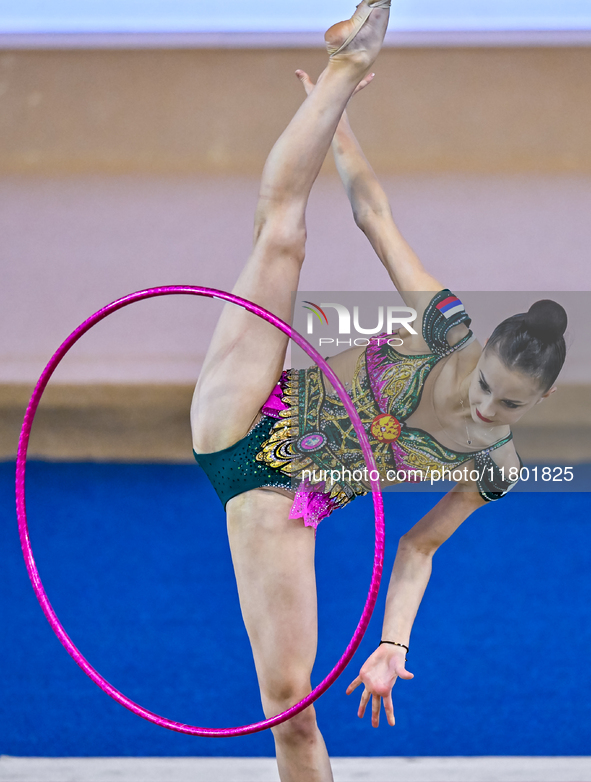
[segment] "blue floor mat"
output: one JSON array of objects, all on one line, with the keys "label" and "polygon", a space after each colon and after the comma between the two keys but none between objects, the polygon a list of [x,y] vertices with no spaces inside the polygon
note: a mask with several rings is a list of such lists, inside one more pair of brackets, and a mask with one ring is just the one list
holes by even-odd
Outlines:
[{"label": "blue floor mat", "polygon": [[[394,695],[397,724],[374,729],[356,717],[358,694],[348,697],[343,692],[379,639],[387,576],[368,634],[349,669],[317,704],[318,721],[332,755],[587,755],[591,746],[591,669],[587,661],[591,642],[590,494],[515,494],[476,513],[436,554],[432,579],[415,624],[408,662],[415,680],[396,684]],[[48,595],[64,626],[86,657],[112,684],[145,707],[179,721],[212,726],[238,725],[262,719],[254,668],[239,609],[221,506],[198,466],[31,463],[29,468],[28,501],[32,545]],[[32,756],[261,756],[274,754],[270,732],[237,739],[192,738],[160,729],[131,714],[102,693],[71,660],[53,634],[36,601],[20,554],[13,498],[14,465],[0,464],[1,552],[0,613],[3,641],[0,647],[0,754]],[[338,660],[353,633],[365,601],[373,555],[373,505],[369,497],[359,499],[321,524],[317,540],[319,607],[319,651],[313,679],[316,684]],[[387,537],[386,573],[390,570],[398,538],[434,504],[432,493],[386,493]]]}]

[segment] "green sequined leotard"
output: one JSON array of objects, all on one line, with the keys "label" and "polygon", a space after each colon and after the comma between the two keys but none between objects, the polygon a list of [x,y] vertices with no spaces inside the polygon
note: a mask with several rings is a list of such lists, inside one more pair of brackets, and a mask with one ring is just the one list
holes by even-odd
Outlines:
[{"label": "green sequined leotard", "polygon": [[[249,435],[227,451],[195,456],[210,477],[224,504],[231,496],[259,485],[298,489],[293,510],[306,518],[309,511],[313,526],[333,510],[368,492],[367,471],[363,455],[349,417],[337,395],[327,394],[320,369],[314,367],[304,370],[290,370],[283,374],[281,384],[281,410],[262,410],[268,413]],[[451,348],[446,335],[456,324],[471,324],[462,304],[448,289],[435,294],[425,311],[423,319],[423,336],[431,352],[423,355],[402,355],[389,342],[389,334],[373,338],[357,363],[349,392],[368,434],[380,476],[393,483],[428,479],[434,474],[443,475],[473,460],[479,475],[478,486],[481,496],[488,501],[503,497],[511,487],[489,454],[511,440],[511,433],[488,448],[472,452],[458,452],[444,446],[425,431],[404,423],[418,407],[427,376],[441,359],[465,347],[474,338],[471,332]],[[234,481],[234,489],[227,481]]]}]

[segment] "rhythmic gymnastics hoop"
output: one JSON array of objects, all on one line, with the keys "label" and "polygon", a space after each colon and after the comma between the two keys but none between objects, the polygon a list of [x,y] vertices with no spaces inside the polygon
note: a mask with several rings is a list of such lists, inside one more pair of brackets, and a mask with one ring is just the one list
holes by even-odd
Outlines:
[{"label": "rhythmic gymnastics hoop", "polygon": [[[196,286],[166,286],[139,291],[118,299],[98,311],[81,324],[60,346],[47,365],[37,383],[28,405],[20,435],[16,468],[16,500],[20,539],[27,570],[39,603],[54,632],[71,657],[100,688],[116,701],[137,715],[159,726],[184,734],[208,737],[225,737],[247,735],[274,727],[301,712],[316,700],[336,681],[356,652],[367,628],[376,603],[383,567],[385,529],[383,501],[379,481],[371,478],[377,468],[363,424],[343,385],[329,365],[307,341],[288,324],[267,310],[247,300],[220,290]],[[140,300],[175,294],[203,296],[238,305],[278,328],[299,345],[326,375],[337,392],[352,421],[370,474],[375,515],[375,538],[374,561],[370,588],[360,620],[352,638],[344,653],[327,677],[302,700],[287,710],[273,717],[253,724],[230,728],[216,728],[198,727],[176,722],[160,716],[140,706],[115,688],[94,669],[70,639],[49,602],[36,566],[29,538],[25,496],[26,460],[30,433],[41,397],[54,371],[71,348],[85,333],[110,314]]]}]

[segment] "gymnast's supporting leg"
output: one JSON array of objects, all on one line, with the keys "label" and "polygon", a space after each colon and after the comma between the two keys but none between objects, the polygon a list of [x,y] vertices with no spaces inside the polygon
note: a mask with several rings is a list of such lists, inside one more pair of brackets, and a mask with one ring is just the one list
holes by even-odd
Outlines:
[{"label": "gymnast's supporting leg", "polygon": [[[289,518],[291,499],[274,492],[257,489],[236,496],[226,505],[229,537],[242,612],[252,647],[265,715],[271,717],[287,709],[311,692],[310,678],[317,647],[317,616],[313,529]],[[345,106],[379,51],[387,23],[387,11],[377,10],[372,15],[350,55],[347,50],[331,61],[310,95],[274,147],[265,166],[256,214],[254,249],[232,292],[262,305],[284,319],[290,321],[292,292],[297,290],[300,268],[304,258],[305,232],[304,215],[309,193],[320,169]],[[197,452],[221,450],[243,437],[277,381],[283,366],[288,338],[272,326],[234,306],[226,305],[219,320],[195,393],[192,409],[193,444]],[[332,775],[327,751],[317,725],[312,707],[273,730],[281,782],[330,782]],[[333,40],[346,39],[351,25],[344,23],[344,28],[332,28]]]},{"label": "gymnast's supporting leg", "polygon": [[[265,716],[270,717],[285,711],[311,692],[310,678],[317,647],[317,607],[314,562],[314,532],[301,521],[288,518],[292,500],[272,491],[254,490],[235,497],[227,505],[228,530],[242,613],[252,648]],[[278,767],[282,782],[330,782],[332,775],[327,751],[316,721],[314,707],[309,707],[298,715],[273,729]]]}]

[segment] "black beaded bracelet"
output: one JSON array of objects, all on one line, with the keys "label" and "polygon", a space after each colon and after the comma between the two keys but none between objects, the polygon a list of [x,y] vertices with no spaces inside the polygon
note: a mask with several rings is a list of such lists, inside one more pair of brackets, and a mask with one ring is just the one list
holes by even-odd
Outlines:
[{"label": "black beaded bracelet", "polygon": [[[409,648],[407,645],[396,642],[394,642],[386,640],[381,640],[379,645],[386,644],[394,645],[397,646],[401,647],[405,649],[407,654],[409,653]],[[406,662],[406,658],[405,656],[405,660]]]}]

